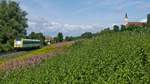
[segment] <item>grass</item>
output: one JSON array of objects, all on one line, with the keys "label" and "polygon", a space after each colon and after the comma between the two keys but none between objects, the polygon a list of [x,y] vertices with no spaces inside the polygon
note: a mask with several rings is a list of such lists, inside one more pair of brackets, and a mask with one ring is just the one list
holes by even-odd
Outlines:
[{"label": "grass", "polygon": [[[0,64],[4,64],[10,61],[14,61],[12,60],[17,61],[15,60],[23,61],[35,56],[43,55],[55,52],[59,50],[59,49],[59,48],[58,48],[56,48],[56,44],[54,44],[50,46],[47,46],[43,48],[36,50],[26,52],[15,56],[5,57],[0,58]],[[64,48],[62,47],[63,48],[60,48],[61,49],[65,49],[66,46],[67,47],[67,45],[65,46],[64,47]]]},{"label": "grass", "polygon": [[104,34],[98,37],[88,40],[83,40],[82,42],[74,44],[66,53],[55,57],[50,59],[44,60],[41,64],[34,66],[29,67],[25,69],[19,69],[12,71],[7,71],[4,73],[0,73],[0,83],[3,84],[49,84],[47,83],[54,84],[68,83],[83,84],[89,84],[93,83],[102,84],[117,84],[115,83],[126,84],[130,83],[133,84],[142,84],[144,83],[149,84],[150,82],[150,34],[146,33],[121,32],[117,33],[114,33]]}]

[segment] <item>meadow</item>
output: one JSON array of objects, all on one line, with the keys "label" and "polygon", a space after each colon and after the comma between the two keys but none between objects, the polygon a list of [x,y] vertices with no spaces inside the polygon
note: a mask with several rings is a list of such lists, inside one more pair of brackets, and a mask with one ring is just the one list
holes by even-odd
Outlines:
[{"label": "meadow", "polygon": [[81,41],[79,41],[73,45],[62,54],[48,59],[43,60],[40,64],[28,67],[21,69],[9,70],[1,72],[0,73],[0,84],[63,84],[61,83],[70,84],[72,83],[77,84],[93,84],[91,83],[100,84],[118,84],[116,83],[123,84],[141,84],[145,83],[149,84],[150,82],[150,34],[148,33],[125,32],[121,32],[115,33],[117,32],[113,33],[106,33],[91,39],[85,39]]}]

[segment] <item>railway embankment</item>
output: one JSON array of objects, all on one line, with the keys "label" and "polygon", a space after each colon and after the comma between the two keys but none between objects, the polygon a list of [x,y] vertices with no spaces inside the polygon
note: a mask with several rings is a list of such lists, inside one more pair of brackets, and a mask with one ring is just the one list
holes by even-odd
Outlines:
[{"label": "railway embankment", "polygon": [[26,52],[24,54],[16,55],[17,56],[13,55],[13,56],[11,55],[10,57],[8,56],[0,58],[0,69],[3,70],[10,70],[18,68],[22,68],[36,65],[42,62],[42,61],[52,57],[57,56],[62,53],[70,46],[74,43],[73,41],[71,42],[65,42],[59,43],[44,47],[44,48],[32,51]]}]

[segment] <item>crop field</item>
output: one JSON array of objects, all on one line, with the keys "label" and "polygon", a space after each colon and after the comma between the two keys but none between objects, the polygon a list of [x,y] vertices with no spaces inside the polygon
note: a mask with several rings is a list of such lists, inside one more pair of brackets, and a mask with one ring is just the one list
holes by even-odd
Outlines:
[{"label": "crop field", "polygon": [[75,44],[65,51],[65,53],[59,55],[42,61],[43,62],[37,65],[25,68],[12,70],[2,71],[1,70],[0,77],[0,84],[63,84],[61,83],[69,84],[73,83],[78,84],[115,84],[119,83],[120,84],[141,84],[145,83],[149,84],[150,82],[150,34],[146,33],[123,32],[119,32],[117,33],[110,33],[101,35],[95,38],[90,39],[86,39]]}]

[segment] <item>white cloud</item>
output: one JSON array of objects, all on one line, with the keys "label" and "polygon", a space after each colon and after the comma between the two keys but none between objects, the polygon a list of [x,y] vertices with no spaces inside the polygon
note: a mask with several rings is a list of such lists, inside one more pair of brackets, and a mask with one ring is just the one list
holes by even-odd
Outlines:
[{"label": "white cloud", "polygon": [[28,21],[28,25],[36,25],[36,23],[31,21]]},{"label": "white cloud", "polygon": [[50,35],[54,36],[57,35],[58,32],[62,32],[66,37],[67,35],[72,36],[72,35],[75,36],[80,35],[85,32],[98,32],[100,31],[102,27],[100,25],[94,24],[89,25],[83,24],[77,24],[79,25],[75,24],[77,25],[71,24],[64,24],[56,22],[51,22],[43,18],[40,18],[36,19],[32,19],[32,20],[30,19],[28,23],[29,24],[29,28],[27,29],[28,33],[28,34],[32,32],[41,32],[45,34],[46,35]]},{"label": "white cloud", "polygon": [[147,19],[143,19],[139,22],[147,22]]}]

